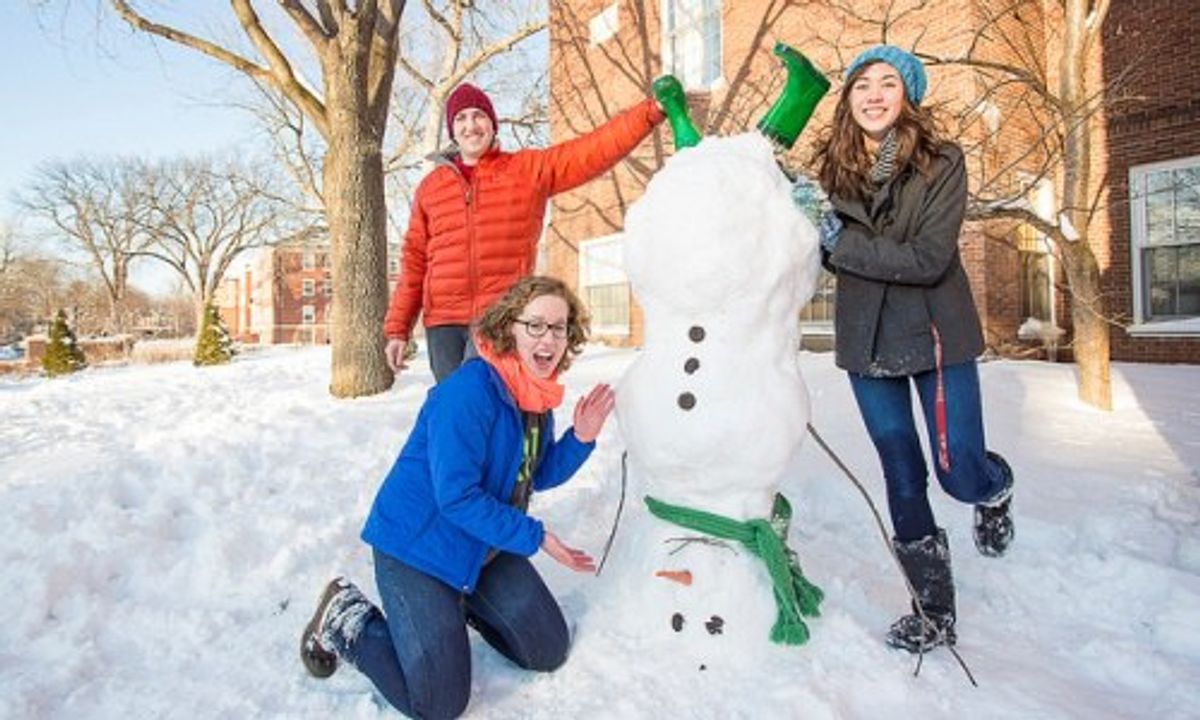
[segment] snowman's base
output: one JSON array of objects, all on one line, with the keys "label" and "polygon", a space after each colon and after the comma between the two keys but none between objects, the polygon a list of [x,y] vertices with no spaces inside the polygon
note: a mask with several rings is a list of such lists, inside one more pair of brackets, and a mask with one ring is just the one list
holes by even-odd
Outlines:
[{"label": "snowman's base", "polygon": [[[773,582],[767,564],[742,542],[691,532],[652,515],[646,507],[633,506],[626,519],[605,576],[607,592],[596,608],[600,625],[634,643],[670,673],[721,673],[761,668],[763,663],[788,647],[787,640],[797,645],[807,639],[807,632],[778,638],[780,610],[776,602]],[[767,520],[752,521],[786,537],[790,508],[777,514],[775,527]],[[809,584],[812,606],[806,615],[815,615],[821,592]],[[794,557],[782,542],[784,566]]]},{"label": "snowman's base", "polygon": [[741,521],[693,508],[669,504],[649,496],[644,498],[647,507],[654,516],[685,528],[702,532],[707,536],[734,541],[747,549],[765,563],[772,584],[778,615],[770,633],[772,642],[795,645],[806,642],[810,634],[801,616],[817,616],[824,593],[804,577],[797,555],[785,544],[792,514],[791,505],[783,495],[776,493],[771,518]]}]

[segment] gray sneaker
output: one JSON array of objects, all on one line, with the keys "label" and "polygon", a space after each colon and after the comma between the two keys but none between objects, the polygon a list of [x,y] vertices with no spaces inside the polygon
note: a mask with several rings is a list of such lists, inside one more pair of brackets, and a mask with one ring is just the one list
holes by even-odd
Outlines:
[{"label": "gray sneaker", "polygon": [[335,673],[338,665],[337,636],[341,635],[344,640],[354,641],[374,607],[354,585],[341,576],[330,581],[325,588],[315,611],[302,633],[300,652],[302,663],[311,675],[318,678],[326,678]]}]

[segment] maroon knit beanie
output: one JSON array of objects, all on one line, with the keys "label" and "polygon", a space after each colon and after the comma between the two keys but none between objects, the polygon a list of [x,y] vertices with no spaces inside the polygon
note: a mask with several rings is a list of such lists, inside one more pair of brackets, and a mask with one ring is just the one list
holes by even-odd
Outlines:
[{"label": "maroon knit beanie", "polygon": [[461,111],[468,108],[474,108],[483,111],[491,121],[494,132],[498,132],[498,120],[491,101],[487,95],[477,87],[468,83],[462,83],[449,96],[446,103],[446,119],[447,131],[453,141],[453,119]]}]

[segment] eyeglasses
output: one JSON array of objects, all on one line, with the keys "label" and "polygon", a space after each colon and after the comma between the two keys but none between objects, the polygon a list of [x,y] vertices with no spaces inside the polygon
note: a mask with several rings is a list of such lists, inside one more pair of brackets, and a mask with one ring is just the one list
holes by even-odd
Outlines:
[{"label": "eyeglasses", "polygon": [[549,330],[555,339],[563,339],[567,337],[569,329],[568,324],[549,324],[542,319],[526,320],[517,319],[513,322],[524,326],[527,334],[531,337],[536,338],[542,338]]}]

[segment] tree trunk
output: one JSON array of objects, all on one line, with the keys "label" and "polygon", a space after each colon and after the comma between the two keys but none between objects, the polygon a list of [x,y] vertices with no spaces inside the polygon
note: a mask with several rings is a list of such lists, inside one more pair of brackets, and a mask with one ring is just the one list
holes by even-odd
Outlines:
[{"label": "tree trunk", "polygon": [[1112,410],[1112,397],[1110,377],[1110,340],[1108,324],[1104,316],[1103,301],[1100,288],[1100,274],[1098,265],[1084,238],[1063,245],[1067,275],[1072,294],[1073,351],[1078,374],[1078,395],[1081,401],[1104,410]]},{"label": "tree trunk", "polygon": [[382,154],[382,133],[369,125],[361,83],[354,80],[354,63],[348,62],[338,70],[339,77],[326,77],[329,126],[332,130],[323,170],[323,193],[331,237],[332,271],[334,294],[332,313],[332,362],[330,392],[336,397],[355,397],[385,392],[395,381],[384,356],[383,322],[388,300],[386,269],[386,216]]}]

